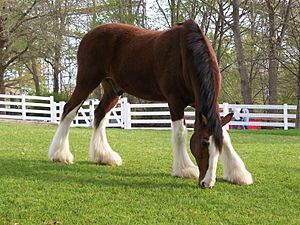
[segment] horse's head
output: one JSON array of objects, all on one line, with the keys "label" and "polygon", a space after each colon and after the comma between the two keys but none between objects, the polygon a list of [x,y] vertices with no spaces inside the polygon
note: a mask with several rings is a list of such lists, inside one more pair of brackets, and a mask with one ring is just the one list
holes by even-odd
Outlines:
[{"label": "horse's head", "polygon": [[[198,127],[194,132],[191,138],[190,142],[190,146],[192,153],[196,160],[199,170],[200,173],[199,178],[199,186],[203,186],[204,185],[200,183],[204,178],[209,167],[209,156],[210,158],[209,152],[209,148],[216,148],[216,146],[213,142],[212,144],[213,138],[212,134],[209,131],[207,127],[207,122],[208,122],[206,117],[202,115],[202,119],[199,123]],[[221,118],[221,126],[223,126],[227,124],[231,119],[233,115],[233,113],[231,113]],[[222,149],[216,149],[216,151],[220,151]]]}]

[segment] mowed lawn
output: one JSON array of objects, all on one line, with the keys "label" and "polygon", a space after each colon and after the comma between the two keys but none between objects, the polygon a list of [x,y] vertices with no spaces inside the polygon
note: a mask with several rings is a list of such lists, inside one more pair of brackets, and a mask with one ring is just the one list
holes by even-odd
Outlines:
[{"label": "mowed lawn", "polygon": [[216,186],[210,190],[204,190],[197,187],[197,181],[171,177],[172,154],[169,131],[107,129],[108,138],[113,148],[120,153],[123,159],[123,165],[119,167],[97,166],[89,161],[88,152],[91,133],[91,128],[71,128],[70,135],[70,145],[75,158],[75,165],[66,165],[50,162],[47,157],[47,149],[57,126],[38,125],[0,122],[0,224],[157,224],[300,224],[300,132],[293,130],[286,131],[280,130],[266,131],[230,131],[233,145],[254,177],[254,184],[250,186],[239,186],[224,182],[220,179],[222,175],[221,164],[218,169]]}]

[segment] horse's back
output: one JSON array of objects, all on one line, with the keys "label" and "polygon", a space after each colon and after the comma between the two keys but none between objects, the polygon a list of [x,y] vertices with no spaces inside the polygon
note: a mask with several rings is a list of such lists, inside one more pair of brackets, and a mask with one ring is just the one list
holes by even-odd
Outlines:
[{"label": "horse's back", "polygon": [[[78,52],[78,59],[86,61],[87,60],[92,63],[101,60],[101,64],[105,64],[111,68],[111,65],[116,65],[122,63],[126,59],[131,58],[132,62],[131,54],[135,55],[144,53],[148,50],[153,46],[154,40],[157,36],[157,31],[151,31],[147,30],[130,25],[124,24],[117,24],[106,24],[100,25],[95,28],[87,33],[83,38],[80,44]],[[146,57],[148,56],[144,54],[142,58]],[[134,57],[138,59],[142,57]],[[106,68],[107,71],[110,68]],[[111,72],[110,70],[105,72]]]}]

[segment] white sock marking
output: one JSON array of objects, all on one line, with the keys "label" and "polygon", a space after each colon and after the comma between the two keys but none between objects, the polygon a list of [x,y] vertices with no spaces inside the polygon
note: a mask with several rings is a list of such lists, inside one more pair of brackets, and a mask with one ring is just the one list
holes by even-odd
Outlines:
[{"label": "white sock marking", "polygon": [[101,121],[97,129],[94,128],[90,144],[90,159],[94,162],[101,164],[111,165],[114,166],[118,166],[122,164],[122,160],[119,154],[112,150],[107,140],[106,134],[105,130],[108,119],[110,115],[110,111]]},{"label": "white sock marking", "polygon": [[75,107],[61,122],[54,136],[49,148],[48,153],[50,160],[58,162],[68,163],[72,164],[74,158],[70,150],[68,137],[69,135],[69,128],[73,120],[76,116],[77,112],[77,109],[81,106],[79,105],[79,106]]},{"label": "white sock marking", "polygon": [[182,120],[172,121],[172,133],[173,155],[173,171],[172,175],[175,176],[180,177],[197,179],[199,176],[199,169],[194,164],[191,160],[187,152],[186,144],[187,138],[187,130],[185,125],[184,124],[184,119],[180,119]]},{"label": "white sock marking", "polygon": [[222,153],[221,152],[220,159],[221,160],[223,167],[223,179],[233,183],[236,183],[242,185],[249,185],[253,183],[253,180],[251,175],[247,170],[244,164],[244,163],[234,149],[231,142],[230,137],[226,129],[224,127],[223,129],[223,137],[224,137]]}]

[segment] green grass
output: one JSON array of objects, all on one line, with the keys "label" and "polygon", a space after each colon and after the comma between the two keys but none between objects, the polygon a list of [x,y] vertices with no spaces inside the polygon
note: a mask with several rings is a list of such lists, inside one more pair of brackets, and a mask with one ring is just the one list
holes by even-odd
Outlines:
[{"label": "green grass", "polygon": [[223,182],[221,178],[221,165],[218,169],[218,179],[215,187],[210,190],[198,189],[196,181],[171,177],[171,171],[172,157],[169,131],[107,129],[108,137],[112,147],[121,154],[124,164],[120,167],[97,166],[89,162],[88,152],[91,129],[72,128],[70,132],[70,145],[75,158],[75,165],[66,165],[49,162],[47,158],[47,148],[57,127],[53,126],[6,123],[1,122],[0,129],[0,224],[54,224],[58,222],[62,224],[300,224],[300,132],[295,130],[285,131],[238,131],[230,132],[234,147],[244,161],[248,169],[254,177],[254,185],[243,187]]}]

